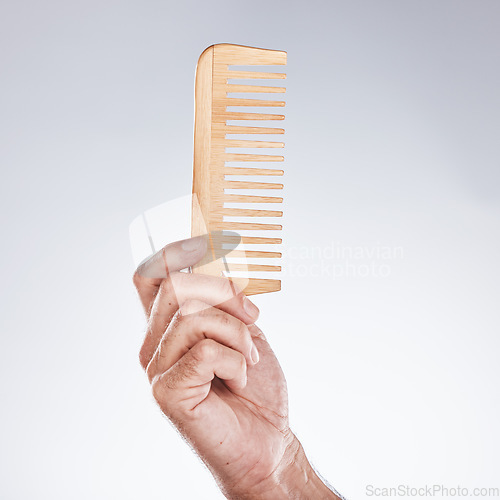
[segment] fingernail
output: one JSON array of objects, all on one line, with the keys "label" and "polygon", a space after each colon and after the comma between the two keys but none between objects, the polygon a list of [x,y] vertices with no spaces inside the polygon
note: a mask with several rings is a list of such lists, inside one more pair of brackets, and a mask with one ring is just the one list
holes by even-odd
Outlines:
[{"label": "fingernail", "polygon": [[181,245],[182,250],[186,251],[187,252],[193,252],[201,248],[204,243],[205,239],[204,236],[200,236],[192,238],[183,241]]},{"label": "fingernail", "polygon": [[251,351],[251,358],[254,364],[257,364],[259,361],[259,354],[257,349],[254,343],[253,343]]},{"label": "fingernail", "polygon": [[251,317],[255,319],[257,319],[259,315],[259,310],[255,304],[253,304],[245,295],[243,302],[243,306],[246,313]]}]

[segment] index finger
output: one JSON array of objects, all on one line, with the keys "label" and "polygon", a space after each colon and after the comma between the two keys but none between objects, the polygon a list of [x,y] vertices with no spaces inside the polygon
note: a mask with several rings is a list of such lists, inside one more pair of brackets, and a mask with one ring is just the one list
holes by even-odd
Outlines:
[{"label": "index finger", "polygon": [[134,274],[133,280],[146,314],[149,314],[155,298],[157,294],[162,281],[168,276],[170,272],[182,270],[194,265],[204,257],[207,249],[207,239],[206,235],[196,237],[175,242],[167,245],[144,262],[139,265]]}]

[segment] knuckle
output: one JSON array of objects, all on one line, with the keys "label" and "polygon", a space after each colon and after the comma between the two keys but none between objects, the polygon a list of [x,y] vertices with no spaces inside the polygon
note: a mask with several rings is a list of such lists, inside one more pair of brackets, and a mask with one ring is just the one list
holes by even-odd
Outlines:
[{"label": "knuckle", "polygon": [[178,375],[168,376],[167,374],[155,375],[151,381],[152,395],[166,416],[170,418],[176,405],[175,400],[175,393],[177,389],[177,385],[183,377]]},{"label": "knuckle", "polygon": [[197,343],[192,349],[192,354],[196,361],[201,362],[213,362],[217,356],[219,351],[217,342],[211,339],[204,339]]},{"label": "knuckle", "polygon": [[143,280],[143,278],[139,271],[139,267],[138,269],[136,269],[132,277],[132,280],[134,285],[136,289],[140,289],[139,288]]},{"label": "knuckle", "polygon": [[145,371],[150,361],[150,353],[148,348],[144,345],[140,348],[139,355],[139,360],[140,364]]},{"label": "knuckle", "polygon": [[173,315],[170,321],[170,323],[168,329],[171,330],[175,330],[179,328],[182,324],[188,322],[186,321],[190,321],[190,317],[188,316],[183,315],[182,309],[178,309]]},{"label": "knuckle", "polygon": [[144,351],[145,350],[141,349],[138,356],[140,365],[144,369],[146,369],[148,363],[147,362]]},{"label": "knuckle", "polygon": [[161,377],[155,377],[157,378],[153,379],[151,384],[152,392],[154,398],[157,402],[161,402],[164,403],[165,397],[165,388],[163,382],[160,378]]},{"label": "knuckle", "polygon": [[153,362],[153,360],[151,360],[151,361],[147,366],[145,370],[149,381],[152,382],[154,377],[155,373],[152,366]]},{"label": "knuckle", "polygon": [[218,320],[222,325],[227,326],[225,325],[230,325],[231,321],[231,320],[230,316],[222,311],[219,311],[221,312],[216,314]]}]

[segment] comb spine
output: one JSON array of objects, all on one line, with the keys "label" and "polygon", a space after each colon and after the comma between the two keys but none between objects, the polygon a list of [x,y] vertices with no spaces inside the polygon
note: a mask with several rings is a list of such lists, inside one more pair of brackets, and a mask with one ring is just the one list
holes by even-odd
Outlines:
[{"label": "comb spine", "polygon": [[[212,222],[212,214],[219,212],[212,209],[213,200],[211,195],[217,182],[212,165],[213,160],[212,133],[213,70],[214,46],[206,49],[200,56],[196,70],[195,101],[194,151],[193,164],[193,188],[191,233],[192,237],[198,236],[209,233]],[[215,258],[216,252],[210,240],[207,253],[203,260],[192,268],[193,272],[215,275],[221,275],[223,270],[220,262]]]}]

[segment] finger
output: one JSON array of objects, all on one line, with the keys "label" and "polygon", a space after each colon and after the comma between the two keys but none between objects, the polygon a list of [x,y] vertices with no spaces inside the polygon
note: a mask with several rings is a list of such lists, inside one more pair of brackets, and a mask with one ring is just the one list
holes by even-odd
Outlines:
[{"label": "finger", "polygon": [[168,279],[163,280],[151,313],[158,317],[171,318],[179,306],[190,300],[197,300],[203,302],[208,307],[216,307],[236,317],[247,324],[253,324],[259,317],[259,308],[245,296],[237,286],[225,277],[217,277],[205,275],[188,273],[172,273]]},{"label": "finger", "polygon": [[149,314],[151,308],[155,297],[162,282],[170,273],[192,266],[201,260],[205,254],[207,249],[206,235],[188,239],[172,243],[166,246],[152,256],[138,267],[134,274],[133,279],[135,285],[146,313]]},{"label": "finger", "polygon": [[209,394],[212,380],[217,377],[224,381],[227,387],[234,390],[240,390],[246,386],[246,361],[242,354],[211,339],[204,339],[199,342],[191,349],[168,370],[157,376],[153,381],[153,395],[167,415],[177,410],[191,410],[206,398]]},{"label": "finger", "polygon": [[158,374],[166,371],[195,345],[200,341],[206,338],[211,339],[241,353],[249,365],[255,365],[259,360],[258,351],[251,337],[249,327],[240,320],[229,314],[216,308],[208,307],[205,303],[195,300],[190,300],[183,305],[167,329],[151,361],[147,367],[147,374],[150,381]]},{"label": "finger", "polygon": [[226,278],[184,273],[172,273],[169,278],[162,281],[151,311],[147,332],[140,354],[141,363],[143,367],[147,366],[157,348],[162,337],[179,306],[191,300],[201,301],[208,307],[212,306],[226,312],[247,324],[255,323],[259,315],[259,310],[237,287]]},{"label": "finger", "polygon": [[[182,304],[188,300],[195,298],[211,306],[217,307],[237,317],[248,324],[255,322],[258,318],[259,314],[259,309],[254,303],[243,294],[239,287],[227,278],[223,277],[217,277],[199,274],[177,273],[172,277],[173,283],[173,287],[177,297],[178,303]],[[197,294],[193,298],[193,292]]]}]

